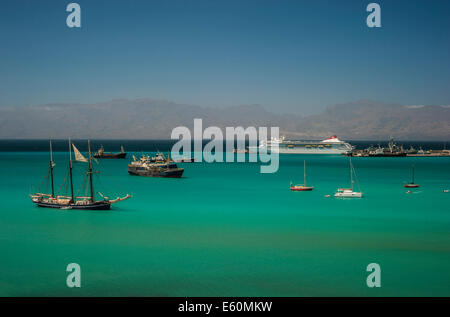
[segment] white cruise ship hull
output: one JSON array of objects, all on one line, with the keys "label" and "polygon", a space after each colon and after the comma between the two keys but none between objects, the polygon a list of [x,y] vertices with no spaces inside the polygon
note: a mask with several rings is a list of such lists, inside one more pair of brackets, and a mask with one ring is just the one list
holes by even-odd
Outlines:
[{"label": "white cruise ship hull", "polygon": [[339,155],[351,151],[352,147],[349,143],[339,140],[335,135],[329,138],[320,142],[316,141],[285,141],[283,136],[281,140],[274,139],[262,144],[258,147],[248,147],[250,153],[255,153],[259,151],[263,151],[272,152],[283,154],[332,154]]},{"label": "white cruise ship hull", "polygon": [[[339,155],[345,153],[349,151],[348,149],[328,148],[319,149],[315,148],[304,148],[300,147],[290,148],[284,148],[280,147],[278,150],[278,153],[283,154],[335,154]],[[270,148],[268,149],[271,151],[276,152],[276,149],[275,151]]]}]

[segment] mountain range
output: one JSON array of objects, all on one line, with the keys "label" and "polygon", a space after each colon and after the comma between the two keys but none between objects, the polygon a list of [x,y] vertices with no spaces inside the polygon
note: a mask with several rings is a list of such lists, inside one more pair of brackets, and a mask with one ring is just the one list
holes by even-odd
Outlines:
[{"label": "mountain range", "polygon": [[203,119],[203,127],[216,126],[223,128],[227,126],[253,126],[280,127],[280,134],[292,139],[322,139],[335,134],[345,140],[386,140],[391,136],[401,140],[450,140],[450,106],[420,105],[410,106],[398,104],[390,104],[366,100],[334,105],[315,115],[303,116],[296,114],[277,114],[267,111],[262,105],[245,105],[219,108],[180,104],[168,101],[149,99],[117,99],[107,102],[88,104],[60,103],[21,107],[0,107],[0,138],[6,139],[29,138],[69,138],[118,139],[169,139],[173,128],[177,126],[186,126],[192,129],[194,117]]}]

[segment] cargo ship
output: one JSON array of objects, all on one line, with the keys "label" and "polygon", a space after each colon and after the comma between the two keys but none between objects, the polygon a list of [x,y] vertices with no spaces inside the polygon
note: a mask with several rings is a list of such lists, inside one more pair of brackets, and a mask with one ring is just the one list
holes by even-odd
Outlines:
[{"label": "cargo ship", "polygon": [[126,154],[127,154],[124,150],[123,146],[121,146],[121,152],[117,153],[115,153],[105,152],[103,146],[101,146],[101,148],[94,154],[94,158],[99,158],[104,159],[102,158],[109,159],[122,159],[126,158]]}]

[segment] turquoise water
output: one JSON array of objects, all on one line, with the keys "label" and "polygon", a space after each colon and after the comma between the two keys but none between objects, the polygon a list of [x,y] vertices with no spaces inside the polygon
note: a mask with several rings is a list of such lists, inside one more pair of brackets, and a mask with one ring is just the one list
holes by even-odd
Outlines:
[{"label": "turquoise water", "polygon": [[[450,193],[442,193],[443,189],[450,188],[450,158],[354,158],[353,162],[365,197],[361,199],[337,199],[324,196],[349,183],[348,158],[337,156],[281,155],[280,170],[275,174],[259,174],[259,163],[207,163],[184,164],[185,172],[183,179],[133,177],[127,174],[128,160],[103,160],[95,167],[102,172],[95,189],[111,196],[126,192],[133,194],[133,198],[117,204],[109,211],[54,210],[35,207],[27,197],[33,185],[38,185],[47,171],[47,152],[0,152],[0,165],[2,204],[0,211],[0,296],[450,296]],[[66,285],[66,265],[73,262],[80,264],[82,272],[82,288],[70,290]],[[366,286],[366,267],[371,261],[381,265],[381,288],[371,289]],[[307,182],[316,188],[311,192],[290,192],[289,181],[303,182],[303,159],[307,160]],[[416,182],[422,186],[408,195],[402,185],[410,179],[410,166],[414,163],[416,167]],[[66,153],[55,153],[57,185],[64,178]]]}]

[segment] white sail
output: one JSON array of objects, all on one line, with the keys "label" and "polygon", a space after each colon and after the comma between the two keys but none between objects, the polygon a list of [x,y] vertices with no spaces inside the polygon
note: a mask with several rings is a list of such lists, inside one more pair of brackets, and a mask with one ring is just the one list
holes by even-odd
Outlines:
[{"label": "white sail", "polygon": [[88,161],[75,146],[76,145],[72,144],[74,152],[75,157],[75,161],[82,162],[88,162]]}]

